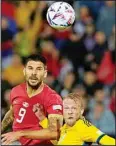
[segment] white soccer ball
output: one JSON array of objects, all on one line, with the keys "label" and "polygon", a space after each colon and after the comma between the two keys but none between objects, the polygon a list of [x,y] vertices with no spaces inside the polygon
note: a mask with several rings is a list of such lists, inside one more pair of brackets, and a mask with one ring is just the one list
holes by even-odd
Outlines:
[{"label": "white soccer ball", "polygon": [[56,29],[60,29],[59,30],[68,28],[69,27],[74,23],[75,17],[75,12],[71,5],[65,2],[57,2],[53,3],[48,9],[47,14],[47,20],[50,26]]}]

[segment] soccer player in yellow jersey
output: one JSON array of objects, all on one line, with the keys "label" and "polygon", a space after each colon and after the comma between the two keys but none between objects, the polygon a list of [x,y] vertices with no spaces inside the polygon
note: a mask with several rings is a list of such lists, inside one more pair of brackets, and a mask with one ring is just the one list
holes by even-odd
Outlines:
[{"label": "soccer player in yellow jersey", "polygon": [[[65,123],[62,128],[61,126],[60,133],[60,137],[58,141],[57,145],[80,145],[96,143],[103,145],[116,145],[116,143],[115,139],[107,135],[94,126],[82,116],[84,111],[83,100],[81,96],[80,96],[76,93],[70,93],[68,96],[64,97],[63,102],[63,115],[64,117]],[[37,131],[35,130],[34,132],[30,131],[25,131],[8,133],[3,135],[4,138],[9,139],[9,137],[12,134],[14,138],[10,138],[13,141],[18,140],[20,137],[21,136],[32,138],[39,138],[41,137],[37,135]],[[44,128],[48,126],[48,119],[43,116],[44,117],[42,121],[40,123]],[[42,114],[38,114],[38,118],[42,117]],[[48,138],[49,140],[49,135]]]},{"label": "soccer player in yellow jersey", "polygon": [[84,111],[83,100],[81,96],[80,96],[76,93],[72,93],[65,97],[64,96],[63,105],[63,114],[65,122],[64,126],[61,129],[60,138],[58,142],[58,145],[82,145],[86,144],[97,143],[103,145],[115,145],[115,139],[114,139],[110,137],[104,133],[102,132],[94,126],[82,116],[82,115]]}]

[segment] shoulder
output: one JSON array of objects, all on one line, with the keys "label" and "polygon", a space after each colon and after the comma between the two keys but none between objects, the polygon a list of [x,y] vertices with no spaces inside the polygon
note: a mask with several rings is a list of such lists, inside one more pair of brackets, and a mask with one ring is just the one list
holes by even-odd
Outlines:
[{"label": "shoulder", "polygon": [[[84,117],[83,117],[77,121],[75,125],[77,129],[82,131],[83,129],[84,131],[93,125]],[[81,127],[81,128],[80,129],[80,127]]]},{"label": "shoulder", "polygon": [[59,95],[53,90],[49,87],[47,85],[46,89],[47,87],[46,91],[46,93],[44,89],[45,94],[44,95],[45,99],[44,100],[44,104],[47,110],[48,114],[58,114],[59,115],[60,114],[61,116],[62,112],[62,108],[63,110],[62,105],[62,99],[60,95]]},{"label": "shoulder", "polygon": [[54,99],[58,99],[62,100],[60,95],[54,90],[49,87],[49,86],[45,84],[45,93],[47,94],[48,98],[48,99],[53,100]]},{"label": "shoulder", "polygon": [[14,87],[13,87],[11,91],[14,92],[18,90],[22,90],[22,87],[23,89],[26,85],[27,84],[23,83],[18,85]]},{"label": "shoulder", "polygon": [[25,83],[21,83],[23,84],[20,84],[12,88],[11,92],[11,96],[15,96],[19,95],[19,92],[21,94],[23,90],[24,92],[25,85],[26,87]]},{"label": "shoulder", "polygon": [[51,88],[46,84],[44,84],[44,89],[48,94],[55,93],[56,93],[55,90],[54,90]]},{"label": "shoulder", "polygon": [[90,127],[88,126],[92,126],[91,122],[89,122],[84,116],[80,119],[80,123],[85,126]]}]

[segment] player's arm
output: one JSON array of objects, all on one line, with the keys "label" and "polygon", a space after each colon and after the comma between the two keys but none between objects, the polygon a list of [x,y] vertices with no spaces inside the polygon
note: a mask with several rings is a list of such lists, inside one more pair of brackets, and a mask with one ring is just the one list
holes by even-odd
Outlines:
[{"label": "player's arm", "polygon": [[[44,128],[48,128],[48,118],[45,116],[43,106],[41,106],[38,102],[37,104],[33,106],[33,111],[39,120],[39,125],[43,126],[41,127]],[[52,145],[57,145],[57,140],[49,140],[54,144]]]},{"label": "player's arm", "polygon": [[83,133],[81,133],[83,141],[89,142],[96,143],[103,145],[115,145],[116,143],[115,139],[105,134],[89,122],[85,119],[84,120],[84,124],[83,122],[82,129],[84,127]]},{"label": "player's arm", "polygon": [[[48,119],[46,117],[41,121],[38,123],[44,128],[48,128]],[[55,140],[49,140],[51,141],[53,145],[57,145],[57,142],[59,141]]]},{"label": "player's arm", "polygon": [[49,113],[48,116],[48,120],[45,116],[43,110],[44,112],[43,108],[44,107],[38,104],[40,103],[38,103],[33,107],[33,111],[39,120],[40,121],[39,123],[43,128],[47,128],[44,130],[48,130],[49,133],[54,132],[56,133],[54,134],[53,138],[51,137],[50,139],[57,139],[55,135],[59,134],[58,135],[57,138],[59,135],[60,127],[61,127],[63,123],[62,108],[62,101],[60,96],[56,94],[52,94],[51,96],[50,94],[50,100],[51,101],[47,102],[47,112]]},{"label": "player's arm", "polygon": [[2,134],[2,141],[3,145],[7,145],[21,138],[22,137],[24,137],[32,139],[50,140],[57,140],[59,138],[60,132],[60,126],[62,122],[63,116],[61,115],[53,114],[52,116],[52,114],[48,116],[48,123],[49,127],[45,129],[37,130],[29,130],[23,131],[11,132],[4,134]]},{"label": "player's arm", "polygon": [[1,130],[1,132],[2,134],[13,121],[14,117],[13,119],[13,114],[12,105],[9,110],[5,115],[2,121]]},{"label": "player's arm", "polygon": [[46,139],[51,140],[51,139],[55,140],[59,138],[60,126],[63,118],[62,115],[58,115],[54,114],[53,115],[49,115],[48,118],[48,128],[39,130],[31,131],[22,131],[20,132],[21,136],[28,138],[35,139]]},{"label": "player's arm", "polygon": [[113,138],[107,135],[103,134],[104,135],[99,136],[97,140],[97,144],[98,143],[102,145],[116,145],[116,139]]}]

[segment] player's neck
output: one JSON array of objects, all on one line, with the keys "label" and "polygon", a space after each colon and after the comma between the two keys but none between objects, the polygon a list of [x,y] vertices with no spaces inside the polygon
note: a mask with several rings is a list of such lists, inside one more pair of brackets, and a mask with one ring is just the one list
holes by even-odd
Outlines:
[{"label": "player's neck", "polygon": [[42,92],[44,85],[43,81],[40,86],[39,85],[38,89],[34,89],[27,84],[26,86],[27,86],[26,90],[28,95],[30,98]]}]

